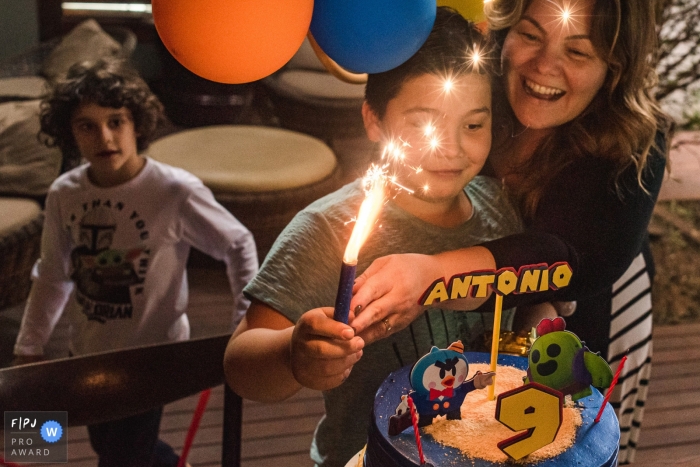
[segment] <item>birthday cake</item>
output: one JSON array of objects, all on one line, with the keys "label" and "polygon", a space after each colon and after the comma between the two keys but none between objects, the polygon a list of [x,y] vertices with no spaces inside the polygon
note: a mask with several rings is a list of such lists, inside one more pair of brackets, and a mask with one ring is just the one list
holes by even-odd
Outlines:
[{"label": "birthday cake", "polygon": [[[486,389],[474,390],[472,380],[466,380],[463,386],[470,385],[461,407],[461,419],[456,419],[454,412],[445,414],[428,413],[428,420],[423,416],[419,436],[424,463],[422,465],[414,428],[399,427],[400,433],[388,434],[397,429],[394,422],[400,406],[415,386],[411,372],[414,367],[406,366],[388,376],[377,392],[365,451],[356,465],[367,467],[406,467],[429,465],[436,467],[449,466],[491,467],[507,465],[535,465],[545,467],[614,467],[617,463],[619,436],[619,425],[612,408],[607,404],[598,423],[594,421],[604,400],[600,392],[592,387],[589,395],[586,387],[583,393],[579,392],[575,404],[569,397],[562,406],[561,426],[556,428],[554,442],[516,461],[505,453],[499,442],[520,434],[519,442],[533,436],[539,427],[528,433],[525,427],[516,427],[518,432],[512,431],[497,420],[497,400],[488,401]],[[529,359],[499,354],[495,394],[505,396],[523,386],[523,376],[536,385],[530,372],[526,373]],[[470,378],[479,370],[488,371],[489,354],[465,352]],[[421,409],[419,393],[413,392],[416,398],[415,407]],[[536,411],[533,407],[527,407],[525,413]],[[436,401],[447,399],[440,397]]]}]

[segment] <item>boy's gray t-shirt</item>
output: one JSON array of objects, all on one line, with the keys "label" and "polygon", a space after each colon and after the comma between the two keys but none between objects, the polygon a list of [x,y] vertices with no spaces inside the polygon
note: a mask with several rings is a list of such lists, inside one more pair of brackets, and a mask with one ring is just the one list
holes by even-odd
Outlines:
[{"label": "boy's gray t-shirt", "polygon": [[[295,323],[303,313],[313,308],[334,306],[343,255],[364,195],[359,179],[309,205],[298,214],[279,236],[257,275],[244,290],[245,294],[266,304]],[[312,459],[321,466],[342,466],[364,446],[375,392],[389,373],[415,361],[430,350],[432,345],[444,348],[457,339],[462,339],[466,349],[470,349],[485,331],[492,328],[493,313],[457,312],[449,310],[431,309],[405,329],[366,347],[360,360],[354,367],[348,379],[340,386],[324,393],[326,414],[317,427],[311,451]],[[474,206],[472,218],[456,228],[438,227],[421,220],[405,211],[389,199],[384,205],[375,226],[360,251],[357,268],[358,276],[377,258],[391,254],[406,253],[434,254],[470,246],[521,231],[521,221],[498,182],[490,177],[476,176],[464,190]]]}]

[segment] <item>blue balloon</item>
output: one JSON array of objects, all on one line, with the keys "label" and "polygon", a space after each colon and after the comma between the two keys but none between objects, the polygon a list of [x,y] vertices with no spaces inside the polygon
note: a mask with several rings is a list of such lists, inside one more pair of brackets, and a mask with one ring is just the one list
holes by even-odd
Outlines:
[{"label": "blue balloon", "polygon": [[337,63],[348,70],[361,73],[378,73],[397,67],[413,55],[425,42],[434,24],[437,9],[435,0],[315,0],[310,30],[322,50]]}]

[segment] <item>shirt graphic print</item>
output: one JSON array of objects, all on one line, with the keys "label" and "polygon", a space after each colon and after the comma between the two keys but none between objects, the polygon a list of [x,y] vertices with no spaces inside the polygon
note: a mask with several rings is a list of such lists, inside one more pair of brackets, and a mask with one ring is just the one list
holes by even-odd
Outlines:
[{"label": "shirt graphic print", "polygon": [[123,202],[95,199],[81,205],[82,212],[70,214],[70,224],[66,226],[77,246],[71,251],[72,279],[76,286],[76,299],[82,310],[89,320],[105,323],[109,320],[131,319],[133,314],[133,297],[142,294],[144,289],[143,284],[149,262],[149,250],[142,242],[148,238],[145,221],[139,217],[137,211],[129,211]]}]

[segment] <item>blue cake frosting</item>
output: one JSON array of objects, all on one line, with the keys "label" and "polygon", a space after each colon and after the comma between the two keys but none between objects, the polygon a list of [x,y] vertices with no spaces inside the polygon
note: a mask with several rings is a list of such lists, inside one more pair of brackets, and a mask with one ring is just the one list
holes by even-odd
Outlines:
[{"label": "blue cake frosting", "polygon": [[[364,462],[365,467],[412,467],[420,465],[414,434],[410,428],[397,436],[388,436],[389,417],[393,415],[402,395],[407,394],[410,388],[409,377],[411,366],[407,366],[390,374],[376,393]],[[617,418],[611,406],[607,404],[599,423],[593,423],[603,401],[603,396],[593,387],[593,394],[581,400],[584,406],[581,413],[583,422],[577,431],[574,445],[556,457],[535,463],[539,467],[612,467],[617,465],[620,432]],[[421,440],[426,461],[436,467],[448,466],[495,467],[504,465],[481,459],[466,458],[458,449],[439,444],[428,435],[422,435]],[[516,367],[523,370],[527,369],[527,358],[499,354],[498,364]],[[489,363],[490,354],[466,352],[465,355],[470,363]],[[520,462],[516,465],[536,465]]]}]

